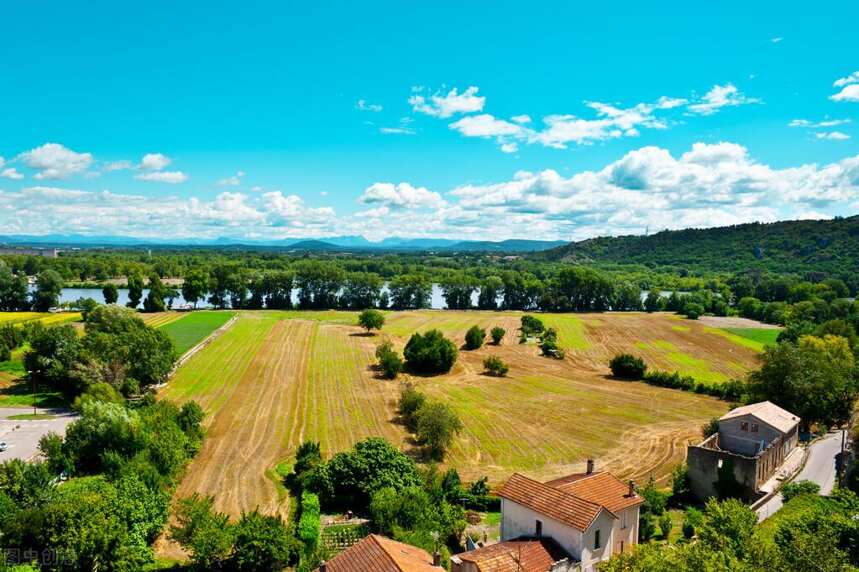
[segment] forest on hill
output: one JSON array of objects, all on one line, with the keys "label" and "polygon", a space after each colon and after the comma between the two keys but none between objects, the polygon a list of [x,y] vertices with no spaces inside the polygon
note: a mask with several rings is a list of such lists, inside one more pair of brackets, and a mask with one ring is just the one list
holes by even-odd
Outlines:
[{"label": "forest on hill", "polygon": [[822,221],[808,220],[745,224],[719,228],[664,231],[647,236],[600,237],[576,242],[535,255],[551,260],[587,264],[640,264],[652,267],[674,267],[700,271],[733,272],[756,269],[780,273],[799,273],[816,272],[835,274],[859,264],[859,216]]}]

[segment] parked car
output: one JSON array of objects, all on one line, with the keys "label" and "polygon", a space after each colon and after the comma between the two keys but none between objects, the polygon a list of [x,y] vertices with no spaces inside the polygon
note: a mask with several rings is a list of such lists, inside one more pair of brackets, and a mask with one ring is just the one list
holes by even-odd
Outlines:
[{"label": "parked car", "polygon": [[5,442],[0,441],[0,452],[6,451],[8,447],[7,443]]}]

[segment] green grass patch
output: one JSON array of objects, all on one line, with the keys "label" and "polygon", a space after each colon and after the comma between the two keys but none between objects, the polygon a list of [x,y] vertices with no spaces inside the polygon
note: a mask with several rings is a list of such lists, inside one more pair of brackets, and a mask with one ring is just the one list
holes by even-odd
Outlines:
[{"label": "green grass patch", "polygon": [[696,380],[704,382],[721,383],[728,380],[727,376],[717,371],[712,370],[709,363],[705,360],[696,358],[686,353],[681,351],[672,343],[665,340],[653,340],[648,343],[639,342],[635,345],[640,349],[644,350],[649,349],[662,351],[664,356],[674,367],[674,369],[682,375],[693,376]]},{"label": "green grass patch", "polygon": [[674,330],[680,332],[687,332],[691,331],[689,326],[679,325],[676,325],[672,326],[672,330]]},{"label": "green grass patch", "polygon": [[[33,399],[32,386],[25,380],[13,383],[6,387],[0,388],[0,407],[33,407]],[[50,391],[41,387],[37,387],[36,398],[36,406],[45,408],[60,407],[65,407],[69,405],[67,398],[60,391]]]},{"label": "green grass patch", "polygon": [[548,327],[554,327],[558,333],[558,342],[562,349],[569,350],[582,350],[590,348],[591,344],[587,338],[585,324],[581,317],[574,314],[545,314],[538,316],[544,323]]},{"label": "green grass patch", "polygon": [[10,416],[6,419],[13,420],[35,420],[54,419],[56,416],[49,414],[40,414],[19,414]]},{"label": "green grass patch", "polygon": [[761,539],[772,541],[776,531],[781,523],[792,520],[800,516],[805,513],[814,512],[832,502],[828,498],[817,495],[801,495],[792,499],[787,503],[777,512],[762,522],[757,528],[757,534]]},{"label": "green grass patch", "polygon": [[720,336],[736,344],[753,350],[757,352],[763,352],[766,345],[774,344],[781,330],[775,329],[753,328],[723,328],[705,327],[704,332]]},{"label": "green grass patch", "polygon": [[214,331],[222,326],[235,314],[231,311],[197,311],[188,314],[180,319],[168,323],[160,327],[170,338],[174,343],[178,355],[182,355],[203,340]]}]

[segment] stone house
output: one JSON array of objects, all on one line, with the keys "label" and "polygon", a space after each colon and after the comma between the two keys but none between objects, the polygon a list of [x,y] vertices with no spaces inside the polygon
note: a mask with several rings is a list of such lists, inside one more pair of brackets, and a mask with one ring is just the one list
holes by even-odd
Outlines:
[{"label": "stone house", "polygon": [[594,572],[599,562],[609,559],[612,555],[629,550],[637,544],[639,512],[643,499],[635,492],[633,483],[624,483],[609,473],[593,471],[593,462],[589,460],[587,471],[543,483],[515,473],[496,493],[501,499],[501,543],[457,555],[451,558],[453,572],[554,572]]},{"label": "stone house", "polygon": [[759,488],[772,477],[788,455],[797,447],[800,418],[770,402],[766,401],[733,409],[719,419],[719,430],[699,444],[688,446],[687,463],[692,491],[702,500],[715,496],[719,469],[729,462],[733,467],[733,478],[740,486],[745,500],[752,501],[759,497]]}]

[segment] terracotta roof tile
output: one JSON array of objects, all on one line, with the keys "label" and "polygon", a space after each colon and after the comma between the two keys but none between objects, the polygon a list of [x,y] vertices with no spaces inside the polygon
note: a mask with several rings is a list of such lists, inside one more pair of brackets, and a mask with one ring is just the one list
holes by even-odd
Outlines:
[{"label": "terracotta roof tile", "polygon": [[553,564],[566,558],[573,559],[551,539],[543,539],[513,540],[491,545],[456,555],[460,560],[473,563],[479,572],[548,572]]},{"label": "terracotta roof tile", "polygon": [[602,506],[615,513],[629,507],[643,503],[643,498],[636,494],[629,496],[629,485],[608,472],[598,472],[589,474],[583,473],[571,475],[550,481],[545,484]]},{"label": "terracotta roof tile", "polygon": [[432,565],[432,556],[422,549],[373,534],[366,537],[359,542],[335,556],[327,564],[326,572],[438,572],[443,569]]},{"label": "terracotta roof tile", "polygon": [[519,474],[515,474],[495,493],[500,497],[510,500],[582,531],[586,530],[604,507],[596,503],[579,497],[554,487],[533,480]]}]

